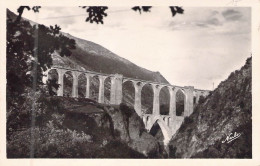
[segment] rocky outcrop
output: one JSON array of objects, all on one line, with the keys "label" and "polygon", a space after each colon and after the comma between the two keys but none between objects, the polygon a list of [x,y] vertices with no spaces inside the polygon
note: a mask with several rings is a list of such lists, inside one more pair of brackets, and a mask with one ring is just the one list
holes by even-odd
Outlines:
[{"label": "rocky outcrop", "polygon": [[[252,158],[252,96],[251,92],[252,86],[252,75],[251,77],[252,69],[252,58],[248,58],[246,64],[241,69],[230,74],[230,76],[224,81],[205,99],[201,99],[199,104],[195,109],[193,114],[189,117],[185,118],[184,122],[172,139],[169,145],[170,153],[170,157],[175,158]],[[234,136],[235,131],[240,136],[229,143],[227,143],[226,139],[228,135]]]},{"label": "rocky outcrop", "polygon": [[[79,132],[83,131],[87,134],[92,135],[94,134],[97,141],[103,141],[112,140],[116,140],[125,144],[130,148],[144,155],[144,157],[150,157],[151,155],[157,157],[159,156],[157,140],[145,130],[145,127],[141,118],[137,114],[134,109],[122,104],[119,106],[103,105],[99,104],[92,100],[86,99],[78,99],[59,97],[54,98],[59,98],[63,101],[63,105],[65,110],[65,118],[63,122],[63,127],[68,128],[72,130],[76,130]],[[92,140],[95,142],[95,139]]]},{"label": "rocky outcrop", "polygon": [[[89,99],[81,99],[66,97],[51,97],[41,96],[37,105],[41,108],[41,112],[36,114],[36,125],[33,130],[35,130],[35,157],[38,158],[94,158],[135,158],[160,157],[158,143],[156,139],[146,131],[143,123],[139,116],[135,113],[134,109],[122,104],[119,106],[103,105]],[[14,131],[8,138],[7,152],[9,157],[22,158],[29,158],[31,142],[30,136],[31,126],[24,126],[22,130]],[[30,114],[28,114],[28,118],[30,118]],[[27,137],[26,141],[23,140]]]}]

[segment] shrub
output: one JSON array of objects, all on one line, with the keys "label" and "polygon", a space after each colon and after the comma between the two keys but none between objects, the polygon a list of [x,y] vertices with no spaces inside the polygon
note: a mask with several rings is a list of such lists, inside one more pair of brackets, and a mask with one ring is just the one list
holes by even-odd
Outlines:
[{"label": "shrub", "polygon": [[180,132],[182,132],[186,129],[191,125],[193,125],[191,124],[195,121],[190,117],[185,117],[183,124],[180,126],[179,131]]},{"label": "shrub", "polygon": [[206,97],[202,96],[200,96],[199,99],[199,104],[201,104],[205,102],[206,101]]},{"label": "shrub", "polygon": [[[55,128],[51,120],[45,128],[41,128],[37,127],[33,129],[29,128],[25,130],[16,132],[11,136],[11,140],[7,142],[7,152],[8,158],[25,158],[29,157],[30,153],[30,147],[33,142],[35,149],[35,158],[44,157],[75,157],[74,152],[80,153],[80,147],[76,146],[79,144],[88,144],[93,142],[91,136],[86,134],[82,132],[78,132],[70,130],[69,129],[65,130]],[[31,139],[31,132],[35,133],[34,134],[34,139]]]}]

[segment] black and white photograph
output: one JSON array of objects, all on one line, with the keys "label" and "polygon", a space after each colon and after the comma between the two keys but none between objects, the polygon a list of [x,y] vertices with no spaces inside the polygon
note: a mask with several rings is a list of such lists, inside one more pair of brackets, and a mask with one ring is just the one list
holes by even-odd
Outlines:
[{"label": "black and white photograph", "polygon": [[5,125],[6,139],[6,147],[4,151],[6,159],[162,159],[253,159],[252,86],[252,61],[257,55],[252,50],[253,9],[249,6],[239,7],[235,5],[199,7],[185,6],[65,6],[5,6],[6,38],[6,67],[6,85],[5,89],[6,111]]}]

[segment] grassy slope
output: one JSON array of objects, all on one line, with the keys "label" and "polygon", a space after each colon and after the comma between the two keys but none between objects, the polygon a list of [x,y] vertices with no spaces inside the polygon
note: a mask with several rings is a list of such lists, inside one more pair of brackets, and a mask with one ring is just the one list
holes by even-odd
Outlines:
[{"label": "grassy slope", "polygon": [[113,74],[117,73],[121,74],[126,77],[142,79],[143,80],[153,81],[157,82],[168,83],[166,79],[158,72],[153,72],[138,66],[131,62],[115,54],[103,47],[95,43],[85,40],[77,38],[68,34],[64,34],[67,36],[75,40],[77,44],[77,49],[73,52],[73,56],[70,57],[73,61],[87,69],[95,71],[109,74]]}]

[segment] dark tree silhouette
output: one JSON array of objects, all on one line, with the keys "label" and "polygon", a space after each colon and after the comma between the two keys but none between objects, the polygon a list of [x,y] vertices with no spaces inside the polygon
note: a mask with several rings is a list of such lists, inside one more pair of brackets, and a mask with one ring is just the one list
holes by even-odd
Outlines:
[{"label": "dark tree silhouette", "polygon": [[[14,21],[10,17],[7,21],[7,66],[7,97],[8,107],[13,106],[17,107],[19,105],[17,102],[22,102],[23,94],[28,87],[32,87],[32,81],[34,76],[37,75],[36,84],[37,85],[36,90],[38,90],[40,85],[42,85],[43,72],[50,68],[52,64],[52,60],[51,56],[55,51],[59,52],[60,56],[71,56],[71,49],[75,49],[75,41],[66,37],[59,32],[60,28],[56,25],[49,28],[42,25],[35,25],[31,26],[29,22],[21,19],[22,14],[24,9],[31,9],[28,7],[21,7],[18,9],[19,15]],[[36,70],[32,70],[34,65],[37,66]],[[33,10],[37,11],[39,8],[34,7]],[[37,50],[37,59],[34,55]]]},{"label": "dark tree silhouette", "polygon": [[[106,6],[80,6],[80,8],[85,9],[88,14],[87,18],[85,20],[86,22],[95,23],[99,24],[99,23],[103,24],[104,22],[104,17],[107,17],[108,15],[105,11],[109,8]],[[135,6],[131,8],[133,10],[140,13],[140,14],[143,12],[151,12],[151,10],[152,6]],[[184,12],[185,11],[181,8],[183,7],[173,6],[171,6],[169,7],[173,17],[177,14],[183,14]],[[17,11],[19,14],[17,18],[17,21],[19,21],[24,11],[24,9],[30,10],[31,8],[28,6],[20,6]],[[39,12],[39,9],[42,7],[40,6],[33,6],[32,9],[35,12]]]},{"label": "dark tree silhouette", "polygon": [[[86,19],[86,23],[87,22],[93,23],[94,22],[98,24],[100,23],[102,24],[104,23],[103,18],[109,15],[106,12],[106,10],[109,8],[105,6],[92,7],[86,6],[82,6],[80,7],[87,10],[85,11],[89,14],[88,15]],[[151,10],[152,6],[135,6],[131,8],[133,10],[140,13],[141,14],[143,12],[151,12]],[[177,13],[179,14],[183,14],[184,12],[184,11],[181,7],[175,6],[171,6],[168,8],[170,8],[172,15],[173,18]]]},{"label": "dark tree silhouette", "polygon": [[87,10],[85,11],[89,14],[88,15],[85,21],[88,22],[92,23],[95,22],[98,24],[100,23],[103,24],[104,22],[103,23],[103,18],[107,16],[107,13],[105,11],[109,8],[104,6],[96,7],[90,7],[84,6],[82,8]]}]

